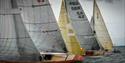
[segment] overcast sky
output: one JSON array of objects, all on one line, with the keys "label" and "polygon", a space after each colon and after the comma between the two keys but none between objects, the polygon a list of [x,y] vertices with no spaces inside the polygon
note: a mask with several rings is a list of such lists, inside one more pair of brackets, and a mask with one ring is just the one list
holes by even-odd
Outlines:
[{"label": "overcast sky", "polygon": [[[125,45],[125,0],[97,0],[98,5],[100,9],[106,25],[112,40],[114,45],[116,46]],[[94,0],[79,0],[89,20],[91,20],[93,9],[93,3],[92,1]],[[57,20],[58,20],[60,9],[61,4],[61,0],[50,0],[51,5]]]}]

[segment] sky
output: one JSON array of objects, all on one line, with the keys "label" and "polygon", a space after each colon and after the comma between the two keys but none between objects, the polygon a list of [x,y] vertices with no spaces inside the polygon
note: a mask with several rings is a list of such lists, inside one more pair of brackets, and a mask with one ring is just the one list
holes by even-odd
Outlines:
[{"label": "sky", "polygon": [[[104,20],[109,33],[111,38],[113,42],[113,45],[116,46],[125,46],[125,0],[97,0],[97,3],[98,5]],[[87,16],[90,22],[93,12],[93,0],[79,0],[80,4],[82,5],[83,9]],[[53,10],[56,18],[58,22],[58,20],[60,11],[61,4],[61,0],[49,0],[51,4]]]}]

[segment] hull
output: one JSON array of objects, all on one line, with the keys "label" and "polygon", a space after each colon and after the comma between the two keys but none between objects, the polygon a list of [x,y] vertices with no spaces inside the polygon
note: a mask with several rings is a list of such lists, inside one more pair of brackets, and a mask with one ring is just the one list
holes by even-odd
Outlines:
[{"label": "hull", "polygon": [[83,56],[75,55],[67,55],[69,56],[61,55],[54,55],[50,60],[46,60],[38,61],[0,61],[0,63],[72,63],[79,62],[83,61]]},{"label": "hull", "polygon": [[103,56],[105,53],[106,52],[102,50],[98,51],[100,50],[88,50],[90,51],[86,51],[86,55],[84,56],[88,56],[97,57],[95,56],[99,57],[97,56]]}]

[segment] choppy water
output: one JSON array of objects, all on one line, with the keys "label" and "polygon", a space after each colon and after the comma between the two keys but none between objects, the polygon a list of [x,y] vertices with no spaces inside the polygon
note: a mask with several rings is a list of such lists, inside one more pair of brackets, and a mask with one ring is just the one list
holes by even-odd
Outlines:
[{"label": "choppy water", "polygon": [[119,52],[121,53],[114,53],[111,55],[106,55],[102,57],[98,58],[95,58],[85,57],[85,61],[84,59],[83,63],[125,63],[125,46],[123,47],[124,46],[121,46],[117,47],[113,47],[115,48],[121,51]]}]

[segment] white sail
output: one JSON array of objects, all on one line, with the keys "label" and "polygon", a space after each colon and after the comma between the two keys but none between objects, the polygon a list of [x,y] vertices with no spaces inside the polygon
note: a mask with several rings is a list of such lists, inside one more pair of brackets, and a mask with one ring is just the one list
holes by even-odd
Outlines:
[{"label": "white sail", "polygon": [[76,34],[82,48],[85,48],[87,50],[91,50],[92,49],[94,44],[96,41],[95,36],[94,38],[93,33],[91,27],[87,18],[78,0],[65,0],[67,12],[68,12],[68,19],[69,19],[72,26]]},{"label": "white sail", "polygon": [[101,45],[104,50],[108,50],[111,51],[113,46],[112,41],[110,37],[107,29],[102,16],[97,4],[96,5],[96,1],[94,0],[94,6],[93,19],[93,27],[94,25],[93,30],[95,31],[95,35],[97,39],[99,44],[100,44],[100,47]]},{"label": "white sail", "polygon": [[35,45],[39,51],[40,52],[64,52],[66,51],[64,42],[60,33],[60,31],[58,27],[57,22],[54,16],[52,9],[48,0],[18,0],[18,5],[22,13],[22,17],[25,25],[31,37],[32,38]]},{"label": "white sail", "polygon": [[[9,12],[5,14],[1,12],[0,13],[0,60],[39,60],[39,54],[28,33],[24,25],[20,14],[18,12],[17,14],[12,12],[12,13],[10,12],[9,14]],[[14,0],[0,0],[0,10],[9,11],[14,9],[17,8],[16,1]]]}]

